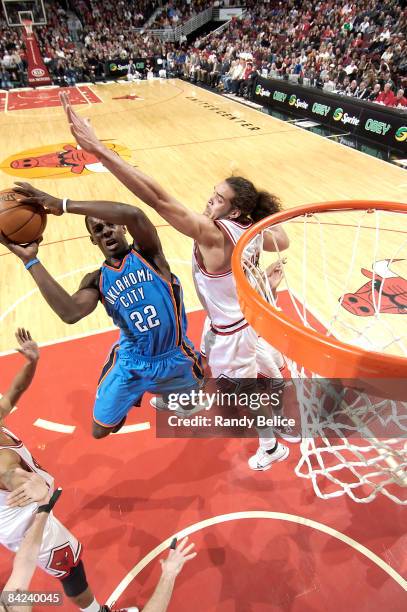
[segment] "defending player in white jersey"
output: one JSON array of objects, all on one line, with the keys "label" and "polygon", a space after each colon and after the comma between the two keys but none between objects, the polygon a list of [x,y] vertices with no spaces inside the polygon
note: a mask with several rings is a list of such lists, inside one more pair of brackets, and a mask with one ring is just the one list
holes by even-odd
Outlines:
[{"label": "defending player in white jersey", "polygon": [[[32,382],[39,357],[38,345],[32,339],[29,332],[20,328],[15,335],[20,346],[19,351],[26,359],[26,363],[13,380],[10,387],[0,399],[0,543],[15,553],[21,546],[25,536],[34,522],[38,512],[43,512],[44,508],[36,503],[44,499],[44,489],[29,486],[22,470],[41,477],[52,495],[55,480],[47,471],[40,467],[24,444],[10,431],[3,426],[3,421]],[[109,608],[98,603],[88,585],[81,557],[82,546],[75,537],[50,513],[43,530],[42,541],[37,560],[37,566],[60,580],[65,593],[78,608],[87,612],[109,612]],[[20,505],[8,504],[10,491],[12,493],[12,500]],[[137,608],[132,607],[124,610],[137,612]]]},{"label": "defending player in white jersey", "polygon": [[[62,94],[61,98],[67,114],[73,136],[82,148],[92,153],[127,187],[139,198],[154,209],[173,227],[194,240],[193,272],[198,294],[210,320],[204,331],[204,340],[207,359],[214,378],[222,374],[232,378],[256,378],[259,372],[268,377],[282,377],[279,369],[283,364],[283,357],[259,338],[254,330],[249,327],[240,310],[231,270],[231,257],[237,239],[253,223],[278,211],[280,207],[279,199],[266,191],[258,191],[250,181],[240,177],[229,177],[216,186],[203,214],[199,214],[187,208],[164,190],[155,180],[128,164],[98,140],[88,121],[79,117],[70,106],[67,94]],[[256,470],[267,470],[273,462],[285,459],[288,455],[288,448],[277,442],[272,428],[264,428],[259,433],[260,443],[257,453],[249,459],[249,466]],[[261,247],[269,251],[284,250],[290,243],[283,228],[278,226],[265,235],[264,244],[254,244],[253,257],[258,257]]]}]

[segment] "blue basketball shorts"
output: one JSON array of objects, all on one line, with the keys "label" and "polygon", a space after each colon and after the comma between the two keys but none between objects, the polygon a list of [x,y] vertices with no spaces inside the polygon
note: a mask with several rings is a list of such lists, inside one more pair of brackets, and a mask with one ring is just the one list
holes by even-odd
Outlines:
[{"label": "blue basketball shorts", "polygon": [[190,343],[184,340],[182,346],[178,347],[167,353],[153,357],[145,357],[121,350],[118,344],[113,347],[104,366],[99,380],[93,412],[94,421],[100,425],[111,428],[118,424],[127,414],[132,407],[140,405],[142,397],[145,392],[166,396],[171,393],[187,392],[199,389],[203,380],[203,370],[201,364],[200,356],[194,349]]}]

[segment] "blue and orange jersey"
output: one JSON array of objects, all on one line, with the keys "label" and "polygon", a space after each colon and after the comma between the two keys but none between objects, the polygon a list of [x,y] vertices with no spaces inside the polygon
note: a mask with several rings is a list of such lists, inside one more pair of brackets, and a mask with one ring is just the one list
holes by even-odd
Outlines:
[{"label": "blue and orange jersey", "polygon": [[151,262],[147,261],[133,246],[117,267],[113,267],[106,262],[102,265],[99,282],[99,288],[102,301],[108,314],[121,331],[120,342],[120,349],[148,357],[164,354],[181,345],[190,344],[186,336],[187,323],[181,286],[178,278],[172,275],[172,282],[167,281]]}]

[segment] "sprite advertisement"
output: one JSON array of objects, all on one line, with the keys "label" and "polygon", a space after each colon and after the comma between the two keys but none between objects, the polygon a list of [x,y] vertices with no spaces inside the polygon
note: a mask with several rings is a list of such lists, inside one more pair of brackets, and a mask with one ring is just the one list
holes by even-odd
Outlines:
[{"label": "sprite advertisement", "polygon": [[330,93],[326,93],[320,89],[305,87],[284,80],[268,79],[259,76],[254,93],[254,101],[265,106],[275,108],[300,117],[305,117],[319,123],[328,125],[344,134],[352,134],[374,142],[378,145],[389,147],[407,152],[407,113],[398,110],[348,97]]}]

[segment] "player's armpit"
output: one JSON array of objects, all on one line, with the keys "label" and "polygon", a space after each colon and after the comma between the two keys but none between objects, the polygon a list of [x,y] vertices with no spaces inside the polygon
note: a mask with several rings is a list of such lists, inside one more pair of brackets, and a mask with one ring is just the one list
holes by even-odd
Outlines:
[{"label": "player's armpit", "polygon": [[280,251],[284,250],[288,248],[290,242],[288,236],[282,226],[276,226],[264,233],[264,237],[263,246],[264,250],[274,252]]},{"label": "player's armpit", "polygon": [[99,289],[100,269],[97,270],[89,273],[85,275],[80,284],[78,291],[84,289],[97,289],[95,290],[99,291]]}]

